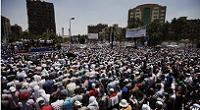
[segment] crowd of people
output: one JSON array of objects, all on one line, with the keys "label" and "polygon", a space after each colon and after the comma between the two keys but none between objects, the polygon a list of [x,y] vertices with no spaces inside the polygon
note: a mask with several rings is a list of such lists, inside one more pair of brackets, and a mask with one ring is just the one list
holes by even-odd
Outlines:
[{"label": "crowd of people", "polygon": [[56,43],[55,40],[40,40],[26,39],[22,39],[22,40],[10,43],[1,43],[1,57],[4,58],[8,58],[18,53],[29,53],[34,52],[51,51],[56,51],[61,49],[61,45]]},{"label": "crowd of people", "polygon": [[[191,110],[200,108],[200,49],[188,48],[162,48],[146,47],[137,49],[118,46],[111,47],[104,45],[89,45],[89,44],[83,48],[76,46],[65,47],[58,52],[39,53],[31,55],[15,55],[5,59],[1,59],[1,110]],[[68,52],[75,54],[74,56],[69,56]]]}]

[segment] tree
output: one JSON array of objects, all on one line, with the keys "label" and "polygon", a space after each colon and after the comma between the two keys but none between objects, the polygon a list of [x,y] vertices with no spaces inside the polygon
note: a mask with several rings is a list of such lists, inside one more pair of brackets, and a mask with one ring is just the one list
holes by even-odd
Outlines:
[{"label": "tree", "polygon": [[101,36],[102,40],[109,40],[110,36],[110,27],[105,27],[105,28],[101,30],[103,31],[98,34]]},{"label": "tree", "polygon": [[169,36],[170,38],[169,34],[170,24],[167,20],[166,23],[165,23],[160,27],[161,35],[161,41],[165,41],[169,40]]},{"label": "tree", "polygon": [[160,39],[162,34],[161,33],[161,29],[160,31],[161,27],[161,23],[160,25],[159,20],[155,20],[155,21],[151,23],[147,26],[147,30],[149,37],[149,45],[154,46],[160,43],[161,39]]},{"label": "tree", "polygon": [[116,25],[115,23],[113,26],[113,31],[114,35],[116,38],[116,40],[121,42],[123,39],[124,38],[123,33],[123,28],[118,27],[117,23]]}]

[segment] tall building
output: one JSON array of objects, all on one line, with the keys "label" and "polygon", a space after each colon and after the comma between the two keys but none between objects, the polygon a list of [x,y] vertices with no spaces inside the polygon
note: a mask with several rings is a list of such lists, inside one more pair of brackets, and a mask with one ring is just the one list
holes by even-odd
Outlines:
[{"label": "tall building", "polygon": [[166,14],[166,6],[162,6],[157,4],[142,4],[144,5],[140,5],[132,9],[129,9],[128,14],[128,27],[137,23],[137,22],[141,22],[144,25],[148,24],[154,21],[155,20],[159,20],[160,23],[164,23],[165,22]]},{"label": "tall building", "polygon": [[29,32],[33,33],[31,34],[36,34],[36,35],[45,33],[46,32],[52,32],[56,33],[55,18],[54,10],[54,6],[53,3],[49,3],[44,1],[36,0],[27,0],[27,6],[28,22],[28,26]]},{"label": "tall building", "polygon": [[14,25],[12,25],[11,28],[11,33],[17,36],[19,36],[22,32],[22,27],[16,24]]},{"label": "tall building", "polygon": [[3,16],[1,16],[1,39],[4,43],[8,42],[9,38],[9,36],[11,33],[10,20],[7,18]]}]

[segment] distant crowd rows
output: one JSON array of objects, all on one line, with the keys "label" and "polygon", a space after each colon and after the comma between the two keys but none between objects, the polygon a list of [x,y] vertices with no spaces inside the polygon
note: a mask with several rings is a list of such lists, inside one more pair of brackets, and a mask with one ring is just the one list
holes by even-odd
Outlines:
[{"label": "distant crowd rows", "polygon": [[[66,46],[61,50],[56,52],[40,53],[29,55],[17,55],[9,56],[1,60],[1,104],[2,110],[185,110],[200,109],[200,49],[186,48],[160,48],[147,47],[138,49],[115,46],[112,48],[106,45],[95,45],[88,44],[82,48],[75,46]],[[5,48],[5,50],[9,51],[9,48]]]}]

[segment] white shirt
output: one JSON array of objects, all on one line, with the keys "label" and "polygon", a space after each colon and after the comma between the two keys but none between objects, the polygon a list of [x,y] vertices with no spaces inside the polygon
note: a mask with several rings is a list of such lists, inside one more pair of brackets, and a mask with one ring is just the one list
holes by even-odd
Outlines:
[{"label": "white shirt", "polygon": [[17,75],[17,77],[23,77],[23,78],[27,77],[27,73],[26,75],[25,71],[19,72],[18,70]]},{"label": "white shirt", "polygon": [[55,102],[51,103],[52,106],[54,110],[62,110],[63,104],[64,104],[64,100],[58,100]]}]

